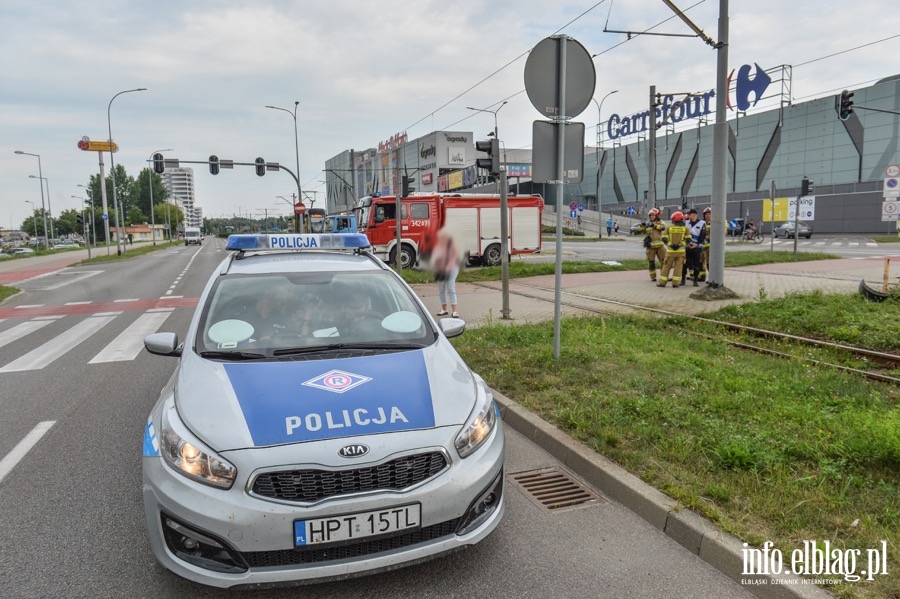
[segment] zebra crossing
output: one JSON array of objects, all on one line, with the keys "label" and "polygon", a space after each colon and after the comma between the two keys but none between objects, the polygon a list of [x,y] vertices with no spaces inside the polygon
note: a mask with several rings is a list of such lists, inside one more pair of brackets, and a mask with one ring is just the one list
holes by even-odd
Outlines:
[{"label": "zebra crossing", "polygon": [[[9,319],[0,319],[0,348],[17,344],[24,345],[30,335],[51,325],[64,329],[50,339],[32,348],[4,364],[0,363],[0,376],[6,373],[41,370],[72,351],[122,316],[127,310],[87,312],[75,311],[65,314],[37,315],[4,329],[4,324],[10,324]],[[129,324],[97,353],[87,360],[87,364],[132,361],[142,352],[144,336],[157,332],[174,311],[175,307],[150,307]],[[59,327],[60,323],[69,326]]]}]

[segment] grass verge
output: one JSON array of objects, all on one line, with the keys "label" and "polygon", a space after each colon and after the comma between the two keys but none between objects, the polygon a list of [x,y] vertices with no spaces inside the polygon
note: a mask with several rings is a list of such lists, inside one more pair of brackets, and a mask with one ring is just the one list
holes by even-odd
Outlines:
[{"label": "grass verge", "polygon": [[[897,575],[900,535],[900,388],[798,360],[786,360],[741,350],[718,340],[689,335],[683,318],[610,316],[569,318],[562,321],[562,356],[553,359],[553,323],[480,327],[453,341],[465,360],[493,386],[682,503],[754,545],[771,539],[787,557],[806,540],[829,541],[838,548],[867,550],[888,543],[888,574],[872,581],[846,582],[828,588],[842,597],[900,597],[900,579]],[[805,299],[797,295],[735,315],[736,319],[772,316],[791,306],[799,311]],[[849,317],[876,320],[891,306],[850,302]],[[814,313],[827,297],[813,294],[805,303]],[[837,334],[842,328],[833,317],[822,335]]]}]

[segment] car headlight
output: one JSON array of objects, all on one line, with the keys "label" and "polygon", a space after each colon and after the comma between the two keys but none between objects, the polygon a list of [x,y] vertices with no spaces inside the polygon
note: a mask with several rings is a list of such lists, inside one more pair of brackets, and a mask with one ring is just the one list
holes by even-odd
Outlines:
[{"label": "car headlight", "polygon": [[178,472],[196,481],[219,488],[228,489],[233,485],[237,471],[233,465],[216,454],[193,437],[177,416],[174,403],[165,405],[162,411],[160,439],[160,451],[166,463]]},{"label": "car headlight", "polygon": [[496,424],[496,412],[492,393],[488,386],[481,378],[476,376],[476,403],[472,413],[461,431],[456,437],[455,446],[461,458],[465,458],[473,453],[488,437]]}]

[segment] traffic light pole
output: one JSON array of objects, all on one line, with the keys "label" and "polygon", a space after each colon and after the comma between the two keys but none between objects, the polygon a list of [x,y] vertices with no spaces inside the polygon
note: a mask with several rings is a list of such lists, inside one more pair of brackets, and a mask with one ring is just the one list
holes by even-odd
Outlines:
[{"label": "traffic light pole", "polygon": [[500,167],[499,179],[500,193],[500,204],[501,252],[502,307],[501,308],[501,319],[507,320],[510,319],[509,289],[509,226],[508,219],[509,215],[508,206],[508,182],[506,165]]}]

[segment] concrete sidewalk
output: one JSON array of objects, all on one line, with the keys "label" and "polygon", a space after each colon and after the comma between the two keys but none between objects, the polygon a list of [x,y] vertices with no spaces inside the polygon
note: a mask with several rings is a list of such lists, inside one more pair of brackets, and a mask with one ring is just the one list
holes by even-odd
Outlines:
[{"label": "concrete sidewalk", "polygon": [[[750,576],[743,574],[743,541],[718,529],[714,523],[684,508],[664,494],[503,395],[495,392],[505,423],[537,444],[607,496],[626,507],[758,597],[769,599],[789,597],[808,598],[833,597],[826,590],[794,576]],[[795,292],[856,293],[861,279],[879,290],[885,273],[885,258],[872,258],[774,264],[725,269],[724,285],[740,297],[722,301],[703,301],[689,297],[697,289],[690,284],[677,288],[655,286],[645,271],[570,274],[562,277],[562,315],[590,314],[599,309],[615,312],[634,312],[634,306],[693,315],[716,310],[725,305],[776,298]],[[510,320],[501,320],[502,295],[500,282],[457,284],[460,316],[471,326],[501,323],[516,324],[553,320],[554,313],[555,277],[550,275],[510,280]],[[414,286],[433,314],[440,309],[436,284]],[[900,278],[900,256],[894,256],[889,280],[895,284]],[[747,583],[748,578],[759,582]]]},{"label": "concrete sidewalk", "polygon": [[[678,288],[660,288],[650,281],[647,271],[627,271],[569,274],[562,276],[561,311],[563,315],[588,314],[600,309],[616,312],[633,312],[635,306],[692,315],[713,311],[728,305],[781,297],[790,293],[820,290],[827,293],[855,293],[863,278],[875,289],[881,289],[885,258],[845,259],[792,263],[769,264],[725,269],[724,285],[739,296],[735,300],[705,301],[691,298],[691,294],[699,289],[690,282]],[[501,320],[502,297],[500,281],[480,283],[457,283],[459,313],[469,326],[500,323],[516,324],[552,320],[554,312],[555,279],[553,275],[510,280],[510,320]],[[434,314],[440,309],[436,283],[412,286]],[[900,255],[893,256],[890,268],[890,282],[897,283],[900,279]]]}]

